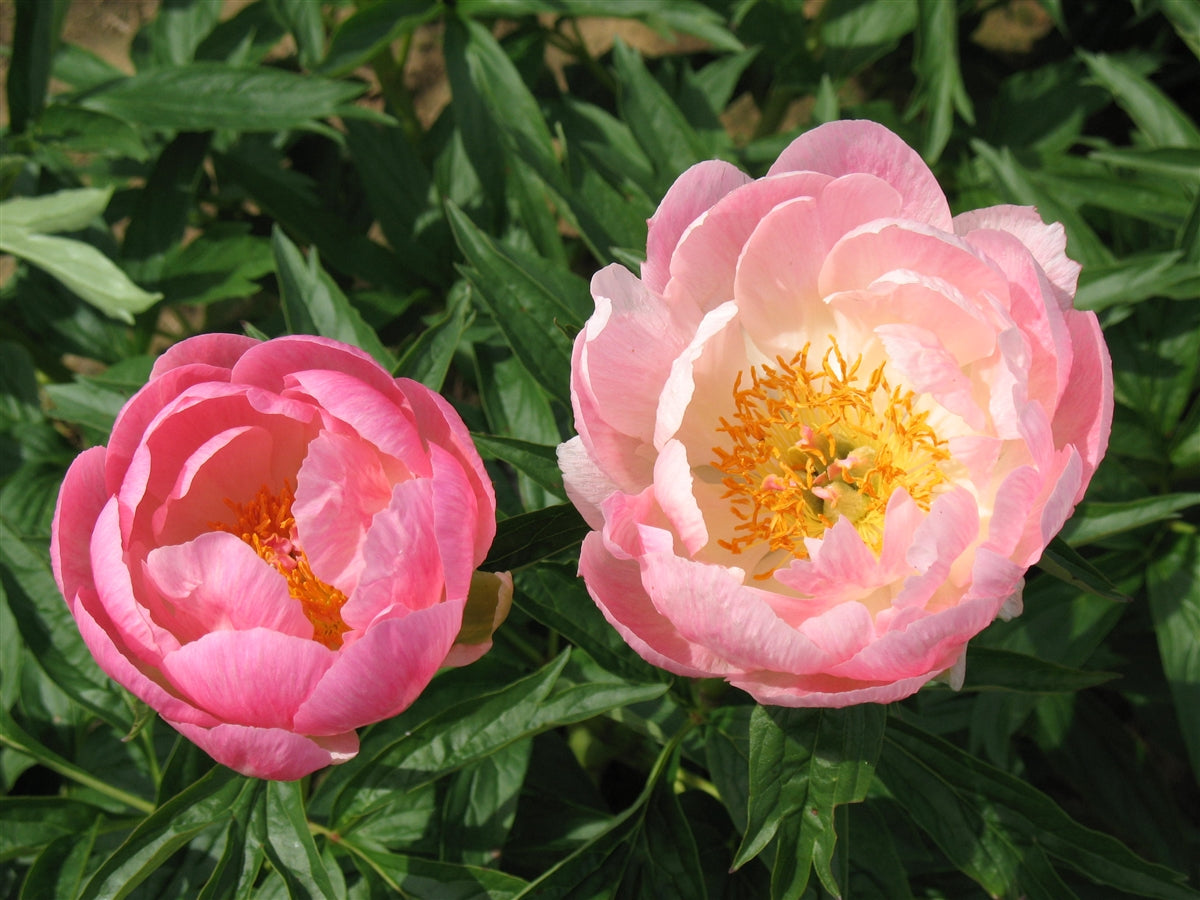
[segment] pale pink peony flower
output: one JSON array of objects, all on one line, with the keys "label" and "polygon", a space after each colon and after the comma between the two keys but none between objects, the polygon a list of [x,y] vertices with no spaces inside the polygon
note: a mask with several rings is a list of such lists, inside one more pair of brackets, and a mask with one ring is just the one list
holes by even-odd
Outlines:
[{"label": "pale pink peony flower", "polygon": [[473,575],[495,536],[495,495],[461,419],[441,397],[416,382],[393,378],[364,352],[332,340],[297,336],[260,342],[236,335],[210,333],[178,343],[157,360],[148,383],[120,412],[108,445],[83,452],[69,469],[56,506],[51,548],[54,576],[99,666],[217,760],[246,775],[287,781],[353,757],[359,748],[355,729],[397,714],[413,702],[440,666],[465,664],[484,654],[512,596],[509,575],[476,575],[477,621],[463,622]]},{"label": "pale pink peony flower", "polygon": [[574,344],[572,394],[578,436],[559,447],[569,495],[594,529],[583,543],[580,571],[604,615],[643,658],[680,675],[723,677],[765,704],[832,707],[897,700],[946,670],[960,684],[966,642],[996,617],[1019,613],[1023,577],[1082,497],[1107,444],[1112,412],[1112,369],[1095,315],[1071,309],[1079,266],[1066,257],[1063,227],[1044,224],[1032,207],[999,206],[951,217],[943,192],[919,156],[883,126],[861,120],[819,126],[790,144],[764,178],[753,180],[724,161],[701,162],[678,178],[651,221],[641,279],[614,264],[591,281],[596,310]]}]

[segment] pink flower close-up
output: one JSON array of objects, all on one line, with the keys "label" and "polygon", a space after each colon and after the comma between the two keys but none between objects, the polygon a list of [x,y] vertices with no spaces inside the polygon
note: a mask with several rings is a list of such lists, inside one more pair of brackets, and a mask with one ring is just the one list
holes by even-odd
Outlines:
[{"label": "pink flower close-up", "polygon": [[759,180],[722,161],[701,162],[678,178],[651,219],[641,278],[614,264],[592,278],[595,311],[573,346],[572,397],[578,435],[558,449],[569,495],[593,529],[583,543],[579,573],[607,619],[645,660],[684,676],[723,678],[767,705],[833,707],[901,699],[940,674],[961,685],[966,643],[996,618],[1019,614],[1024,577],[1079,502],[1107,446],[1113,407],[1111,364],[1095,314],[1072,309],[1079,266],[1067,257],[1064,230],[1029,207],[997,206],[952,216],[943,191],[919,155],[888,129],[864,120],[824,124],[796,139]]},{"label": "pink flower close-up", "polygon": [[[417,382],[393,378],[366,353],[337,341],[296,335],[263,342],[232,334],[207,334],[174,345],[156,361],[148,383],[120,412],[107,447],[87,449],[72,464],[58,497],[50,551],[55,577],[89,649],[102,669],[218,761],[246,775],[290,781],[358,752],[357,728],[395,715],[411,704],[440,667],[467,664],[488,651],[491,632],[507,610],[513,588],[509,575],[476,573],[495,535],[495,501],[491,484],[460,416],[443,399]],[[488,621],[463,623],[469,594],[473,616]]]}]

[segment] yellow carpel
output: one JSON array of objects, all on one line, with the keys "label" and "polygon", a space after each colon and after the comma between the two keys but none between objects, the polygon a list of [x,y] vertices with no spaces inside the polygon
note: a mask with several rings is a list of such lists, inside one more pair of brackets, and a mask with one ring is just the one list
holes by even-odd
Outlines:
[{"label": "yellow carpel", "polygon": [[234,523],[211,522],[209,527],[236,535],[253,548],[257,554],[286,578],[290,596],[301,603],[304,613],[314,627],[313,639],[333,650],[342,646],[342,636],[349,628],[342,619],[340,611],[347,599],[341,591],[319,579],[312,571],[307,555],[295,541],[295,521],[291,511],[295,493],[287,482],[278,494],[272,494],[264,485],[250,501],[239,504],[229,499],[225,501],[236,516]]},{"label": "yellow carpel", "polygon": [[[788,557],[808,557],[803,538],[820,536],[840,518],[848,519],[876,554],[882,550],[884,516],[889,499],[896,488],[904,488],[920,507],[927,510],[940,486],[947,480],[941,464],[950,458],[947,447],[930,426],[927,413],[913,410],[914,393],[889,386],[883,362],[866,376],[860,375],[861,357],[848,364],[834,339],[819,366],[809,367],[809,344],[789,361],[777,356],[776,364],[750,367],[748,386],[740,370],[733,383],[734,412],[731,419],[721,418],[716,431],[727,438],[726,446],[714,446],[712,466],[720,472],[732,515],[738,520],[732,536],[717,543],[735,555],[765,544],[769,551],[785,551]],[[766,579],[773,570],[755,576]]]}]

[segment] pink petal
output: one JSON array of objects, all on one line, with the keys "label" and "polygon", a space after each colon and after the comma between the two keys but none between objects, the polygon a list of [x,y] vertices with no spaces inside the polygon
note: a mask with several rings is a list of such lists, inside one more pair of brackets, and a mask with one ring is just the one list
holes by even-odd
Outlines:
[{"label": "pink petal", "polygon": [[827,176],[814,173],[789,173],[778,177],[758,179],[727,195],[690,226],[683,235],[670,261],[670,279],[665,289],[665,297],[669,305],[696,307],[704,313],[734,297],[734,279],[741,250],[761,221],[772,209],[788,201],[816,196],[831,179]]},{"label": "pink petal", "polygon": [[818,243],[808,241],[802,236],[819,234],[821,224],[817,201],[811,198],[801,198],[780,204],[763,217],[745,244],[737,264],[734,292],[743,326],[759,346],[766,348],[798,348],[804,344],[804,335],[822,335],[832,330],[832,320],[818,292],[817,282],[825,257]]},{"label": "pink petal", "polygon": [[357,755],[359,744],[357,736],[352,732],[324,737],[310,737],[282,729],[225,724],[207,728],[169,721],[173,727],[208,753],[214,760],[248,777],[285,781],[296,780],[326,766],[343,763]]},{"label": "pink petal", "polygon": [[558,446],[557,455],[559,467],[564,477],[564,484],[568,497],[593,529],[603,528],[603,518],[600,507],[604,500],[620,489],[599,468],[588,453],[580,437],[576,436]]},{"label": "pink petal", "polygon": [[[711,440],[721,413],[733,407],[732,390],[735,374],[745,363],[744,339],[737,318],[737,305],[730,301],[717,307],[705,315],[691,343],[673,362],[670,374],[658,399],[658,408],[653,444],[659,449],[680,432],[697,386],[697,376],[703,377],[707,373],[718,373],[716,377],[722,384],[719,393],[700,392],[706,402],[696,405],[695,412],[704,415],[705,421],[699,425],[699,441]],[[694,442],[686,435],[678,435],[690,447]]]},{"label": "pink petal", "polygon": [[194,336],[171,346],[156,360],[150,374],[151,384],[172,370],[192,365],[197,365],[227,370],[231,369],[246,352],[262,342],[243,335],[223,333],[208,333]]},{"label": "pink petal", "polygon": [[157,623],[167,628],[182,642],[196,641],[210,632],[264,628],[307,640],[313,637],[313,627],[304,614],[302,604],[291,597],[285,579],[237,536],[223,532],[208,532],[184,544],[155,548],[148,555],[145,563],[147,594],[156,589],[160,596],[144,598]]},{"label": "pink petal", "polygon": [[455,458],[473,493],[480,513],[474,518],[474,564],[479,565],[486,557],[495,535],[495,496],[491,479],[460,416],[446,400],[420,383],[401,378],[395,381],[397,389],[404,397],[412,410],[418,429],[428,443],[437,444]]},{"label": "pink petal", "polygon": [[954,218],[954,233],[965,236],[978,229],[990,229],[1011,233],[1028,248],[1054,287],[1056,300],[1062,309],[1069,309],[1075,294],[1080,265],[1066,256],[1066,236],[1064,227],[1059,223],[1044,224],[1034,207],[1002,205],[962,213]]},{"label": "pink petal", "polygon": [[1113,408],[1113,379],[1111,361],[1095,313],[1073,312],[1067,315],[1067,326],[1070,333],[1074,355],[1066,389],[1061,397],[1052,422],[1054,444],[1060,447],[1070,445],[1077,448],[1085,463],[1080,495],[1075,498],[1078,502],[1107,447],[1111,428]]},{"label": "pink petal", "polygon": [[388,506],[376,516],[366,536],[362,554],[364,566],[356,591],[342,608],[342,618],[355,631],[363,631],[379,615],[395,604],[401,604],[406,611],[423,609],[441,601],[447,594],[435,525],[434,508],[436,501],[434,483],[427,478],[401,483],[395,487]]},{"label": "pink petal", "polygon": [[410,413],[397,403],[402,400],[390,382],[384,390],[376,389],[358,378],[338,372],[322,370],[293,372],[289,377],[296,384],[296,391],[302,391],[317,406],[345,424],[353,431],[382,451],[400,460],[417,476],[428,477],[429,472],[424,438],[415,426]]},{"label": "pink petal", "polygon": [[890,703],[912,695],[939,672],[930,672],[916,677],[876,682],[865,682],[830,676],[796,676],[784,673],[754,672],[744,677],[730,678],[730,683],[748,692],[760,703],[788,707],[842,708],[863,703]]},{"label": "pink petal", "polygon": [[962,487],[937,496],[923,521],[915,529],[911,544],[906,553],[906,562],[919,573],[908,578],[893,605],[901,609],[908,607],[920,608],[927,605],[937,591],[951,587],[947,581],[954,563],[975,540],[979,529],[979,513],[973,496]]},{"label": "pink petal", "polygon": [[695,554],[708,543],[709,537],[704,518],[692,489],[693,477],[686,449],[680,442],[671,440],[662,448],[655,463],[654,493],[657,501],[689,554]]},{"label": "pink petal", "polygon": [[324,431],[308,444],[308,451],[296,478],[295,500],[292,508],[298,541],[306,554],[314,574],[323,581],[339,588],[348,596],[353,593],[364,565],[364,540],[376,514],[387,506],[392,496],[392,481],[376,448],[357,438]]},{"label": "pink petal", "polygon": [[79,590],[92,587],[93,578],[88,547],[91,535],[101,511],[109,500],[105,485],[105,447],[93,447],[78,455],[68,469],[58,496],[51,528],[50,554],[53,573],[59,589],[69,601]]},{"label": "pink petal", "polygon": [[627,269],[612,264],[593,276],[591,289],[597,308],[581,334],[581,352],[575,378],[588,393],[596,414],[617,431],[648,443],[652,437],[658,393],[670,372],[672,361],[688,344],[700,320],[699,312],[692,306],[671,307],[650,293]]},{"label": "pink petal", "polygon": [[642,280],[651,291],[661,294],[666,286],[672,257],[680,238],[689,225],[722,197],[751,181],[750,177],[728,163],[716,159],[694,165],[682,174],[671,187],[648,223],[647,258],[641,269]]},{"label": "pink petal", "polygon": [[113,497],[106,504],[98,517],[90,542],[91,565],[95,580],[96,596],[114,631],[113,638],[137,660],[152,666],[157,665],[163,655],[178,648],[179,642],[176,637],[153,621],[146,610],[137,600],[119,531],[117,500]]},{"label": "pink petal", "polygon": [[872,174],[891,184],[904,199],[900,215],[945,230],[952,228],[952,219],[943,193],[932,173],[917,153],[887,128],[872,122],[860,120],[831,122],[804,133],[784,150],[768,172],[768,177],[790,171],[814,171],[836,176],[858,173]]},{"label": "pink petal", "polygon": [[275,632],[265,628],[253,628],[245,631],[213,631],[165,656],[162,663],[163,671],[178,691],[200,707],[224,722],[261,728],[291,728],[296,712],[313,692],[338,655],[315,641]]},{"label": "pink petal", "polygon": [[292,335],[258,343],[247,351],[234,367],[230,380],[239,384],[258,387],[273,393],[282,393],[293,384],[292,377],[294,373],[315,370],[343,373],[379,391],[390,390],[392,379],[369,354],[356,347],[330,339],[311,335]]},{"label": "pink petal", "polygon": [[710,677],[735,671],[732,666],[709,649],[684,638],[669,620],[656,610],[642,584],[640,569],[636,561],[620,559],[613,556],[599,533],[593,532],[584,538],[580,559],[580,573],[584,578],[590,594],[606,618],[636,652],[650,663],[677,674],[692,677]]},{"label": "pink petal", "polygon": [[69,598],[72,613],[84,641],[100,668],[112,679],[173,722],[187,722],[207,727],[219,723],[216,718],[172,693],[165,684],[165,679],[156,668],[131,660],[125,648],[116,642],[117,633],[91,590]]},{"label": "pink petal", "polygon": [[939,334],[924,328],[907,324],[892,324],[876,327],[875,332],[883,344],[890,361],[906,379],[910,387],[918,393],[931,395],[939,404],[962,418],[973,430],[982,431],[986,426],[986,416],[974,399],[974,385],[955,359],[943,345]]},{"label": "pink petal", "polygon": [[334,735],[396,715],[413,702],[445,660],[461,625],[462,603],[446,602],[401,617],[376,622],[360,639],[344,648],[317,687],[296,713],[293,725],[302,733],[317,735]]}]

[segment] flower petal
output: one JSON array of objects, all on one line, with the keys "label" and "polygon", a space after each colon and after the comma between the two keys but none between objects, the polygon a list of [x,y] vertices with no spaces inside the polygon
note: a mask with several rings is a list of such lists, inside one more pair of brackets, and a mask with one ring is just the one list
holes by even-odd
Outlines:
[{"label": "flower petal", "polygon": [[267,728],[230,724],[222,724],[207,728],[168,720],[173,727],[204,750],[216,761],[248,777],[284,781],[296,780],[324,767],[345,762],[357,755],[359,747],[357,735],[353,731],[324,737],[312,737],[278,728]]}]

